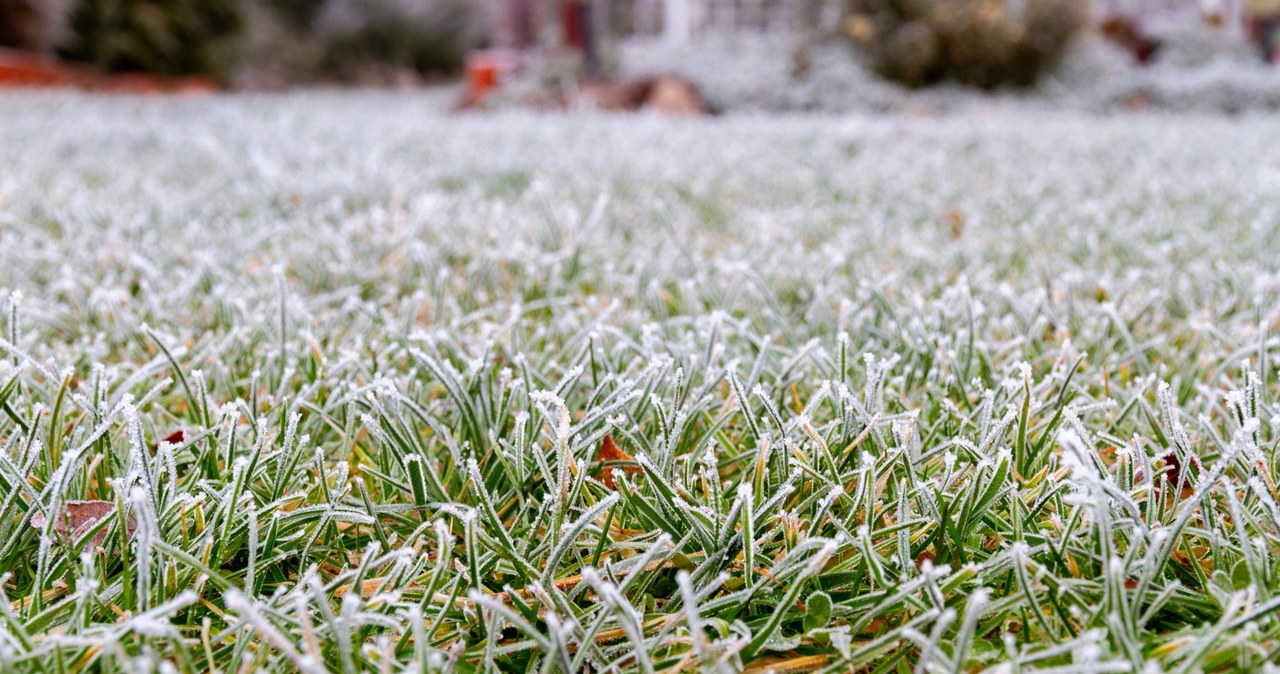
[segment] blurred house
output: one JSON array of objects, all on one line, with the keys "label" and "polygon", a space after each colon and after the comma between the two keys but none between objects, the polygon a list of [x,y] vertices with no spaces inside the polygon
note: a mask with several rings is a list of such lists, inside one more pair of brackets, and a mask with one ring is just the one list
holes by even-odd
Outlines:
[{"label": "blurred house", "polygon": [[575,13],[587,10],[593,30],[616,36],[646,36],[661,37],[673,43],[687,43],[711,32],[768,31],[837,26],[843,2],[839,0],[479,0],[485,3],[496,18],[496,41],[499,45],[519,48],[573,41],[576,29],[573,24]]},{"label": "blurred house", "polygon": [[1147,34],[1159,34],[1191,25],[1210,25],[1220,30],[1228,37],[1242,39],[1248,35],[1249,18],[1252,12],[1251,6],[1260,2],[1280,2],[1280,0],[1093,0],[1093,10],[1099,21],[1114,17],[1125,17],[1136,22]]}]

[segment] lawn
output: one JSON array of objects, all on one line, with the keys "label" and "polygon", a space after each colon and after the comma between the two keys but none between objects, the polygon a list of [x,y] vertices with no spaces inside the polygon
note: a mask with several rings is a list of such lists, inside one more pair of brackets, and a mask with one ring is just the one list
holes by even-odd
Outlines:
[{"label": "lawn", "polygon": [[1257,669],[1280,658],[1280,379],[1280,118],[1141,115],[1093,116],[1009,103],[948,116],[726,118],[688,121],[581,114],[448,116],[430,95],[319,93],[194,99],[5,94],[0,105],[0,671],[766,671],[1224,671]]}]

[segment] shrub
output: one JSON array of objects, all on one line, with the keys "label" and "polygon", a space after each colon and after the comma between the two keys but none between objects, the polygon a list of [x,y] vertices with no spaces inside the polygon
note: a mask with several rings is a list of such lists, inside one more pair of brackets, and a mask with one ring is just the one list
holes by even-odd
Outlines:
[{"label": "shrub", "polygon": [[380,68],[411,70],[420,73],[453,72],[461,69],[466,51],[485,45],[488,35],[488,17],[477,3],[467,0],[330,0],[315,20],[316,33],[325,46],[325,69],[340,75],[361,75]]},{"label": "shrub", "polygon": [[242,29],[244,24],[241,0],[80,0],[71,14],[69,39],[62,49],[65,56],[90,63],[106,71],[141,71],[165,75],[206,75],[221,79],[227,77],[236,63]]},{"label": "shrub", "polygon": [[278,18],[284,21],[291,27],[297,29],[310,30],[316,18],[323,10],[326,5],[326,0],[261,0],[258,4],[274,11]]},{"label": "shrub", "polygon": [[[385,73],[457,71],[467,50],[484,44],[489,24],[480,6],[470,0],[75,0],[69,36],[62,49],[63,56],[90,63],[106,71],[141,71],[167,75],[207,75],[223,80],[249,73],[248,81],[304,82],[334,78],[367,80]],[[31,0],[0,0],[0,11],[5,3],[19,6]]]},{"label": "shrub", "polygon": [[1088,5],[1079,0],[849,0],[850,13],[845,24],[846,32],[856,42],[871,68],[883,76],[915,87],[950,80],[988,88],[1006,85],[1029,85],[1059,58],[1088,21]]}]

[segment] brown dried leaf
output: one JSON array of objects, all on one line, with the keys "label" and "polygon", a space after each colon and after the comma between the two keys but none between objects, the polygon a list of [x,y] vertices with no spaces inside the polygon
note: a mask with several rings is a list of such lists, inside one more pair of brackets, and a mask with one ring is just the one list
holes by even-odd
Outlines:
[{"label": "brown dried leaf", "polygon": [[793,656],[760,659],[747,666],[743,671],[748,674],[760,674],[767,672],[780,674],[789,673],[809,672],[824,668],[829,665],[829,657],[824,654],[813,655]]},{"label": "brown dried leaf", "polygon": [[967,218],[964,212],[956,208],[953,208],[946,211],[944,215],[948,223],[951,237],[954,240],[961,238],[964,232]]},{"label": "brown dried leaf", "polygon": [[[115,506],[113,502],[100,500],[67,501],[56,515],[53,524],[53,530],[65,538],[71,540],[77,539],[104,519],[115,514]],[[37,513],[32,517],[31,526],[43,530],[47,521],[44,513]],[[102,545],[106,538],[108,529],[102,529],[88,543],[94,546]],[[126,534],[131,537],[136,529],[136,520],[131,514],[126,517]]]},{"label": "brown dried leaf", "polygon": [[[619,448],[610,435],[606,435],[603,439],[597,458],[600,462],[634,462],[633,457]],[[612,468],[605,468],[597,473],[597,477],[610,489],[617,489],[612,474]],[[628,474],[638,474],[643,472],[639,466],[632,463],[632,465],[622,466]]]}]

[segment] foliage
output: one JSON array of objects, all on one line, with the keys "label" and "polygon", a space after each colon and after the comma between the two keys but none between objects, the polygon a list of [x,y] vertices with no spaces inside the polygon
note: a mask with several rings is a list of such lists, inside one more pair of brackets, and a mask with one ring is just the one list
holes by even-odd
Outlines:
[{"label": "foliage", "polygon": [[845,27],[873,70],[890,79],[914,86],[951,80],[986,88],[1008,85],[1028,85],[1058,60],[1089,19],[1088,3],[1076,0],[952,0],[937,2],[930,0],[849,0],[850,13]]},{"label": "foliage", "polygon": [[70,19],[70,35],[63,49],[65,56],[90,63],[107,71],[140,71],[166,75],[206,75],[220,78],[228,76],[235,64],[240,35],[243,29],[242,0],[77,0]]},{"label": "foliage", "polygon": [[326,52],[325,64],[326,70],[353,75],[374,68],[396,68],[425,73],[451,72],[461,69],[466,51],[484,45],[488,34],[488,18],[480,4],[465,0],[329,0],[314,22],[317,38],[324,43]]},{"label": "foliage", "polygon": [[488,33],[487,17],[480,5],[466,0],[76,0],[62,53],[69,58],[86,61],[109,71],[141,71],[169,75],[207,74],[224,80],[247,71],[252,79],[259,70],[289,81],[312,81],[335,78],[365,79],[388,71],[449,72],[460,69],[465,51],[484,44]]}]

